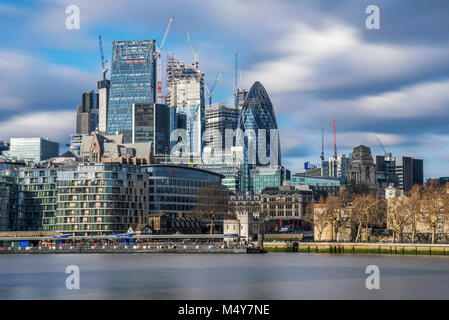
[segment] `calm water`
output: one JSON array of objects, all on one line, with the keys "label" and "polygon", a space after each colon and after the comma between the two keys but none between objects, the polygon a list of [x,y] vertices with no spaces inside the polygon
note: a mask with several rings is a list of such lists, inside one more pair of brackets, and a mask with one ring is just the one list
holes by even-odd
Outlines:
[{"label": "calm water", "polygon": [[[0,299],[407,299],[449,299],[449,257],[414,257],[369,255],[323,255],[287,253],[282,254],[248,255],[176,254],[99,254],[75,255],[0,255]],[[364,281],[368,275],[364,273],[366,265],[376,264],[380,269],[380,290],[366,290]],[[65,270],[66,266],[75,264],[80,268],[80,290],[67,290],[65,286],[66,277]]]}]

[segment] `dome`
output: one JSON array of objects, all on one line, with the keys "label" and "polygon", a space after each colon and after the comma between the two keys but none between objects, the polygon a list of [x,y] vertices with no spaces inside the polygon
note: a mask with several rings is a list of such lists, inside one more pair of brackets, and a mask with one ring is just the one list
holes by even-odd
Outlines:
[{"label": "dome", "polygon": [[[278,128],[273,106],[267,92],[261,83],[256,81],[251,87],[245,99],[241,113],[239,117],[237,138],[238,144],[244,146],[245,156],[248,157],[248,152],[250,148],[259,148],[259,144],[263,144],[263,138],[259,139],[259,129],[266,129],[266,155],[257,153],[256,163],[251,163],[251,156],[249,156],[249,164],[266,165],[270,164],[262,160],[267,157],[271,158],[271,152],[270,148],[271,144],[270,130]],[[275,131],[277,142],[277,164],[270,163],[273,165],[281,165],[280,147],[279,136]]]}]

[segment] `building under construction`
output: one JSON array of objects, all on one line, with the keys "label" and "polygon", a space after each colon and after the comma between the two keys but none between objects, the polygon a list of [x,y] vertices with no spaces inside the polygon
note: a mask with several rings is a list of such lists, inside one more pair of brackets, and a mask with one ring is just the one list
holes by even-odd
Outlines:
[{"label": "building under construction", "polygon": [[185,128],[187,132],[187,140],[184,144],[185,148],[184,152],[187,152],[194,156],[201,156],[203,146],[202,137],[205,127],[205,110],[204,87],[204,73],[199,70],[196,61],[191,65],[176,57],[172,54],[168,54],[167,59],[167,104],[169,107],[176,108],[176,112],[171,114],[179,115],[185,119]]}]

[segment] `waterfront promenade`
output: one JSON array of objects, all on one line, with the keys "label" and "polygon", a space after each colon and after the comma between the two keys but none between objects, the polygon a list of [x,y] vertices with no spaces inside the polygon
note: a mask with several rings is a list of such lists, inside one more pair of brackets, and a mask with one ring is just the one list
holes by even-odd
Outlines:
[{"label": "waterfront promenade", "polygon": [[321,242],[301,242],[297,243],[281,242],[265,242],[264,247],[267,252],[288,252],[311,253],[322,253],[345,254],[379,254],[414,255],[428,255],[449,256],[449,244],[427,244],[417,243],[413,244],[407,243],[353,243]]}]

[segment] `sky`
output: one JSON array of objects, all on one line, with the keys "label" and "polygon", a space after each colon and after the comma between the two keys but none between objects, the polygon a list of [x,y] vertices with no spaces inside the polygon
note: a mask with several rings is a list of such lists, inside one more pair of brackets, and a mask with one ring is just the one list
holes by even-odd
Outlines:
[{"label": "sky", "polygon": [[[199,68],[206,73],[206,83],[211,85],[219,72],[224,72],[214,91],[213,102],[231,102],[233,98],[235,51],[239,54],[242,87],[249,88],[254,81],[261,81],[273,102],[281,137],[282,163],[294,173],[303,171],[304,162],[318,163],[321,150],[321,130],[324,129],[325,158],[333,156],[332,120],[336,120],[338,154],[349,154],[355,146],[362,144],[370,147],[373,155],[384,154],[374,136],[379,138],[386,150],[396,156],[411,156],[424,159],[424,177],[449,176],[449,2],[444,0],[410,1],[388,0],[302,0],[156,0],[113,1],[71,0],[1,0],[0,8],[0,139],[30,136],[48,137],[65,144],[75,130],[76,106],[80,104],[82,92],[91,91],[102,76],[98,40],[98,35],[102,36],[106,59],[111,60],[112,40],[153,39],[160,43],[170,17],[175,17],[162,54],[164,66],[167,53],[172,53],[186,61],[193,61],[183,27],[187,25],[198,54]],[[377,5],[380,11],[380,29],[366,29],[365,22],[368,16],[365,12],[367,5]],[[74,4],[80,9],[80,29],[66,29],[66,7]]]}]

